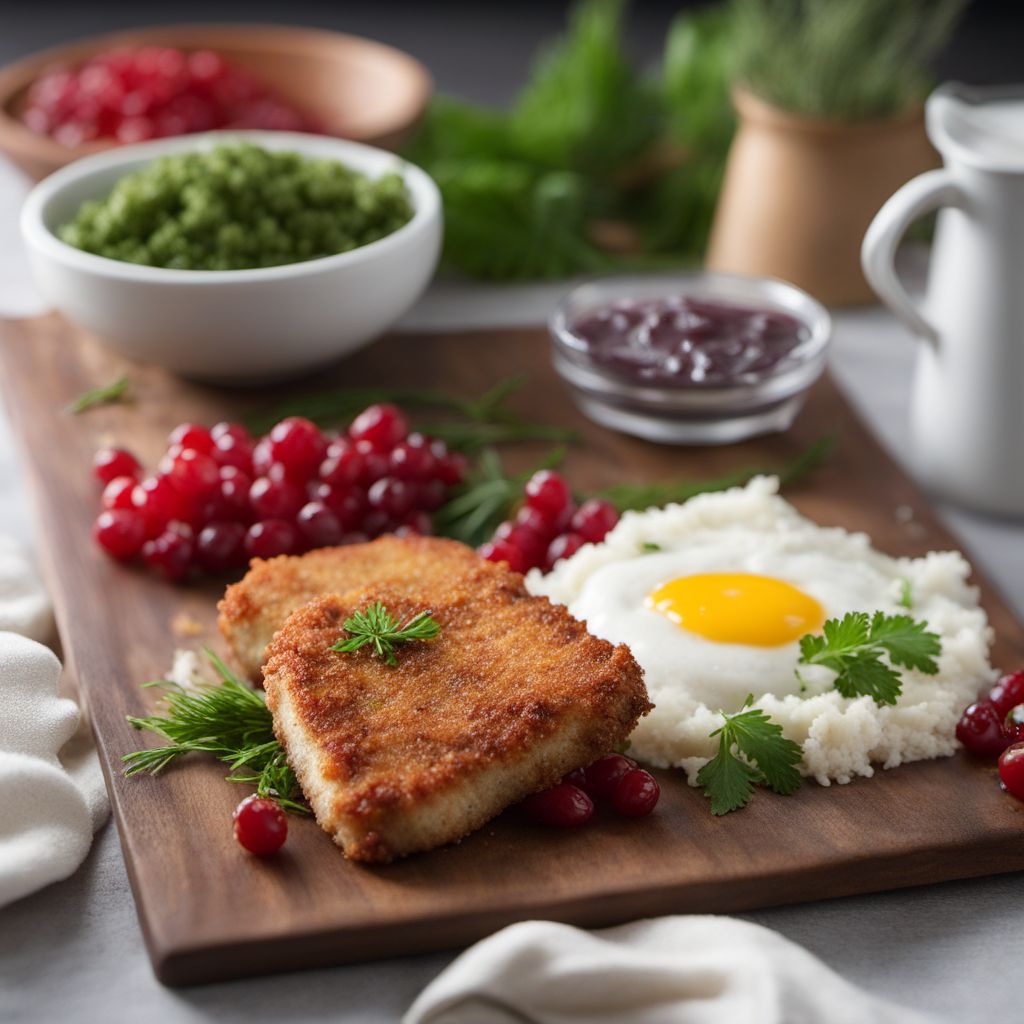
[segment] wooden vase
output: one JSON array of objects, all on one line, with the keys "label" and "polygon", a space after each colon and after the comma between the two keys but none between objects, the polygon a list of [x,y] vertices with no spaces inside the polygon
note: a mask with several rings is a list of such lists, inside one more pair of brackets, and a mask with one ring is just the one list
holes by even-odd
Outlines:
[{"label": "wooden vase", "polygon": [[861,271],[859,254],[864,233],[883,202],[904,182],[937,164],[937,157],[925,134],[922,107],[890,119],[852,122],[806,117],[777,108],[739,87],[732,92],[739,125],[731,147],[706,256],[707,269],[779,277],[801,287],[829,306],[874,302],[874,295]]}]

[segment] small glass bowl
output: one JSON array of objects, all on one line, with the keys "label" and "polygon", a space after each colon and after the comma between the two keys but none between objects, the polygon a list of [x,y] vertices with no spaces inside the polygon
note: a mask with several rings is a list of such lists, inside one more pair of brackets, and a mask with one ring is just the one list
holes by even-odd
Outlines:
[{"label": "small glass bowl", "polygon": [[[824,307],[800,288],[778,279],[710,272],[689,274],[625,275],[597,279],[571,290],[549,320],[555,370],[569,386],[580,409],[595,422],[612,429],[660,443],[701,445],[728,444],[761,434],[784,431],[792,424],[810,387],[824,371],[832,319]],[[807,337],[777,364],[767,370],[738,376],[727,384],[682,381],[677,385],[646,385],[622,376],[595,362],[571,327],[580,318],[608,304],[627,299],[648,300],[683,296],[787,313],[807,327]]]}]

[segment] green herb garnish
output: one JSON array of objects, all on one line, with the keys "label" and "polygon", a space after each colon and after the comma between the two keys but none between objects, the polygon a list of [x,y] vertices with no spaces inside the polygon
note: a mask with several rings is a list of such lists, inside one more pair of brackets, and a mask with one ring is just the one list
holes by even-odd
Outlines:
[{"label": "green herb garnish", "polygon": [[98,406],[126,401],[129,397],[130,381],[127,376],[121,376],[110,384],[99,386],[88,390],[80,394],[65,407],[65,411],[70,414],[78,414]]},{"label": "green herb garnish", "polygon": [[910,609],[913,605],[913,597],[912,586],[909,580],[905,578],[901,580],[901,590],[899,602],[901,606]]},{"label": "green herb garnish", "polygon": [[663,546],[655,542],[646,541],[641,544],[641,551],[644,553],[653,553],[663,551]]},{"label": "green herb garnish", "polygon": [[433,524],[437,533],[476,547],[488,540],[498,525],[509,516],[516,502],[521,499],[524,485],[534,472],[552,468],[560,463],[565,455],[565,448],[554,449],[539,465],[529,471],[510,477],[506,476],[498,452],[487,448],[481,455],[468,481],[456,489],[452,498],[435,513]]},{"label": "green herb garnish", "polygon": [[376,655],[382,658],[390,666],[398,665],[394,648],[399,644],[414,641],[427,641],[436,638],[440,632],[440,626],[431,616],[430,611],[421,611],[402,623],[388,612],[383,604],[377,601],[345,620],[343,627],[350,637],[341,639],[328,649],[341,653],[351,653],[367,645],[372,645]]},{"label": "green herb garnish", "polygon": [[416,427],[424,433],[462,451],[475,451],[492,444],[536,440],[570,442],[578,440],[578,432],[572,429],[535,423],[511,410],[507,403],[526,383],[526,375],[515,375],[502,380],[478,398],[470,399],[439,391],[400,390],[385,388],[340,388],[295,398],[248,417],[247,426],[256,434],[266,433],[275,423],[289,416],[303,416],[323,426],[347,426],[355,416],[371,404],[385,402],[396,404],[406,410],[432,410],[435,418],[439,412],[448,415],[445,421],[416,422]]},{"label": "green herb garnish", "polygon": [[169,741],[167,746],[138,750],[122,756],[126,777],[143,772],[156,774],[185,754],[196,752],[209,754],[228,764],[232,771],[227,780],[254,785],[258,795],[272,797],[285,809],[299,813],[308,813],[306,806],[299,801],[301,796],[296,778],[273,731],[272,716],[261,693],[242,683],[212,651],[206,650],[206,654],[217,673],[219,682],[187,690],[168,680],[161,680],[145,685],[167,687],[167,714],[141,717],[128,716],[128,722],[136,728],[154,733]]},{"label": "green herb garnish", "polygon": [[772,722],[762,710],[752,708],[753,695],[748,695],[741,711],[735,714],[723,714],[724,724],[709,736],[720,736],[718,753],[698,772],[697,781],[711,801],[711,810],[714,815],[722,815],[743,807],[749,802],[755,784],[763,784],[778,794],[789,795],[800,786],[801,779],[796,767],[802,755],[800,745],[784,737],[780,726]]},{"label": "green herb garnish", "polygon": [[628,510],[641,510],[670,503],[683,502],[698,494],[725,490],[745,484],[758,475],[776,475],[783,486],[796,482],[821,464],[831,452],[835,444],[835,437],[830,435],[820,438],[789,463],[780,467],[746,467],[717,478],[701,480],[666,481],[647,484],[618,484],[598,492],[598,496],[609,499],[620,512]]},{"label": "green herb garnish", "polygon": [[[833,686],[841,695],[851,698],[869,696],[879,705],[894,704],[902,691],[900,674],[892,666],[911,668],[932,676],[939,671],[935,658],[941,653],[941,640],[937,634],[926,631],[926,623],[916,622],[908,615],[886,615],[879,610],[872,618],[863,612],[849,612],[841,620],[831,619],[825,622],[822,635],[808,634],[800,639],[800,664],[822,665],[837,673]],[[881,659],[887,653],[891,666]]]}]

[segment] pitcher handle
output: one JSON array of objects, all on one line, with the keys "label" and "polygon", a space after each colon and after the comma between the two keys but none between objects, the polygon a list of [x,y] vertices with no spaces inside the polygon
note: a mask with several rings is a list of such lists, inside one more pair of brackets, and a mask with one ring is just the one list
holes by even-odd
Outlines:
[{"label": "pitcher handle", "polygon": [[866,278],[879,297],[905,326],[935,346],[938,342],[938,332],[924,317],[904,287],[896,271],[895,256],[899,244],[910,225],[921,216],[947,205],[962,206],[966,200],[964,194],[947,169],[941,168],[923,173],[908,182],[889,198],[876,215],[865,234],[861,251],[861,264]]}]

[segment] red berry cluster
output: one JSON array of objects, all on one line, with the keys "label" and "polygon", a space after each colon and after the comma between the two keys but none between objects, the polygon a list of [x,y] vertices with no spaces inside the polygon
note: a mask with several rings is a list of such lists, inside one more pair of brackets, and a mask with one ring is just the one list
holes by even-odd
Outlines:
[{"label": "red berry cluster", "polygon": [[594,814],[595,800],[606,802],[619,814],[625,817],[636,818],[647,816],[654,810],[660,796],[660,788],[655,778],[630,758],[620,754],[609,754],[600,758],[587,768],[574,770],[556,786],[528,798],[520,805],[529,817],[541,824],[554,827],[576,827],[587,823]]},{"label": "red berry cluster", "polygon": [[21,119],[32,132],[50,137],[68,147],[99,139],[112,139],[124,143],[224,128],[239,128],[308,131],[317,130],[308,118],[272,92],[251,73],[229,64],[221,54],[208,50],[189,52],[165,47],[150,46],[132,49],[119,49],[100,54],[75,69],[55,69],[37,79],[30,88]]},{"label": "red berry cluster", "polygon": [[445,501],[449,488],[463,480],[464,458],[438,441],[409,431],[404,415],[393,405],[379,404],[365,409],[342,436],[326,436],[309,420],[294,416],[277,423],[265,437],[255,441],[241,424],[222,422],[209,429],[185,422],[173,430],[156,473],[142,479],[142,468],[133,454],[118,448],[101,449],[94,458],[94,473],[103,484],[102,510],[93,528],[96,541],[112,557],[128,561],[140,555],[145,563],[171,580],[181,580],[194,569],[217,573],[243,567],[251,556],[264,558],[369,539],[385,532],[430,534],[432,512]]},{"label": "red berry cluster", "polygon": [[1000,778],[1005,789],[1020,799],[1024,799],[1024,670],[1001,676],[986,698],[970,705],[964,712],[956,726],[956,736],[968,752],[977,758],[989,760],[998,758]]},{"label": "red berry cluster", "polygon": [[556,562],[573,554],[586,543],[598,543],[618,521],[618,513],[611,503],[602,499],[589,499],[577,507],[567,482],[561,475],[548,469],[535,473],[526,486],[524,503],[513,520],[504,522],[496,529],[494,537],[479,549],[482,556],[491,561],[504,561],[515,571],[524,573],[532,568],[551,569]]}]

